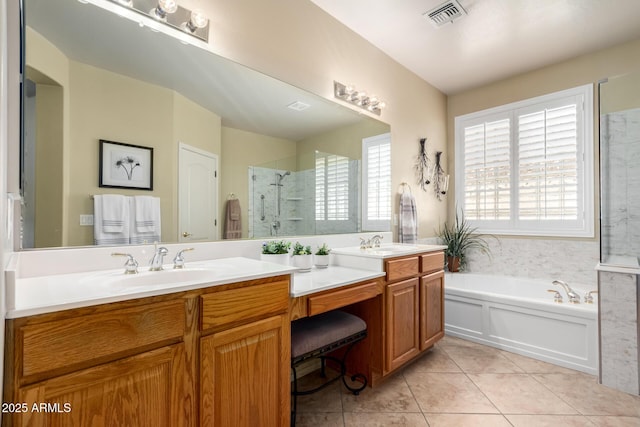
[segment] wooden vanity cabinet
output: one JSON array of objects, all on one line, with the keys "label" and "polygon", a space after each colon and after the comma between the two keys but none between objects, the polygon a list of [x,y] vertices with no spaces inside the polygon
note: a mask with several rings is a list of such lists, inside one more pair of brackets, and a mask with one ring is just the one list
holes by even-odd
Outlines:
[{"label": "wooden vanity cabinet", "polygon": [[278,426],[287,425],[289,418],[289,359],[290,355],[289,302],[289,276],[285,275],[185,292],[120,302],[7,320],[5,343],[4,403],[26,403],[25,412],[3,414],[2,426],[202,426],[247,425]]},{"label": "wooden vanity cabinet", "polygon": [[393,258],[385,260],[386,283],[385,298],[384,368],[383,375],[391,373],[431,347],[444,336],[443,300],[444,296],[444,255],[442,251]]}]

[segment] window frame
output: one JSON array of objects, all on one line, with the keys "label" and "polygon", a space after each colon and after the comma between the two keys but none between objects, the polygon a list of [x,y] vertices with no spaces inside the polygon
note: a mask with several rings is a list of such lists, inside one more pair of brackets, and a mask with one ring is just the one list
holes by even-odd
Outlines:
[{"label": "window frame", "polygon": [[[508,118],[510,129],[510,220],[473,220],[467,219],[472,226],[477,228],[478,232],[505,235],[538,236],[571,237],[594,237],[595,230],[594,221],[595,210],[594,201],[594,122],[593,83],[576,87],[455,117],[454,121],[455,131],[455,203],[458,208],[465,207],[465,169],[464,130],[468,127],[501,119]],[[518,220],[519,186],[519,166],[518,119],[523,113],[552,107],[570,98],[575,99],[577,108],[577,178],[578,218],[574,220]]]}]

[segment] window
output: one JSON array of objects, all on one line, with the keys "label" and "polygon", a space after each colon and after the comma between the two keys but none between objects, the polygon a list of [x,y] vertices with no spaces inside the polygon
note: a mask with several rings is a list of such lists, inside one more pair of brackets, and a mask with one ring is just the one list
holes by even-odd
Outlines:
[{"label": "window", "polygon": [[455,118],[456,134],[456,205],[464,210],[465,217],[482,232],[500,234],[593,237],[593,114],[592,85],[572,89]]},{"label": "window", "polygon": [[349,160],[347,157],[331,154],[317,152],[315,172],[316,176],[315,184],[316,202],[316,220],[336,221],[349,219]]},{"label": "window", "polygon": [[391,220],[391,167],[390,156],[391,146],[390,135],[389,133],[363,139],[363,176],[362,184],[363,188],[363,209],[362,230],[371,231],[389,231]]}]

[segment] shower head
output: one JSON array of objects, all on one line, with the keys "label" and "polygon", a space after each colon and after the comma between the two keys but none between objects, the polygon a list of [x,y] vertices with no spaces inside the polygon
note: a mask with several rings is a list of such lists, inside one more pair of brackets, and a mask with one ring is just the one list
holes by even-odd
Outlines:
[{"label": "shower head", "polygon": [[286,176],[290,175],[292,173],[289,171],[287,171],[282,174],[278,173],[276,173],[276,174],[278,178],[278,181],[280,181]]}]

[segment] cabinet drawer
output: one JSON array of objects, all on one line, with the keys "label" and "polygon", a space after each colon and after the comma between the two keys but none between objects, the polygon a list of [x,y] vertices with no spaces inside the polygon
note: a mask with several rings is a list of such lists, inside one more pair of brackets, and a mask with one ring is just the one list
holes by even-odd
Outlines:
[{"label": "cabinet drawer", "polygon": [[408,257],[386,261],[386,265],[387,281],[394,281],[410,277],[419,274],[419,256],[414,256],[412,257]]},{"label": "cabinet drawer", "polygon": [[202,330],[213,328],[226,324],[253,319],[271,314],[287,311],[289,304],[289,280],[281,280],[274,282],[249,286],[241,288],[209,293],[201,296],[202,310]]},{"label": "cabinet drawer", "polygon": [[382,293],[376,282],[372,282],[345,289],[340,289],[321,295],[308,297],[308,315],[311,316],[329,311],[372,298]]},{"label": "cabinet drawer", "polygon": [[436,252],[425,254],[420,256],[421,273],[427,273],[444,269],[444,253],[443,251]]},{"label": "cabinet drawer", "polygon": [[79,364],[87,364],[91,361],[103,362],[117,358],[123,354],[132,353],[138,348],[147,348],[156,343],[165,344],[181,340],[185,330],[185,305],[183,300],[147,305],[38,324],[21,327],[18,335],[22,337],[23,355],[22,377]]}]

